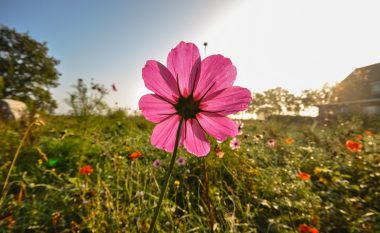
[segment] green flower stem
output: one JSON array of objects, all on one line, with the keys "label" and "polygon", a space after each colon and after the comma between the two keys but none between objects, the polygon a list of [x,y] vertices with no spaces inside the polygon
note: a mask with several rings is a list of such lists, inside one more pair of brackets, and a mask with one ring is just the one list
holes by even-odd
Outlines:
[{"label": "green flower stem", "polygon": [[176,137],[174,149],[169,167],[165,177],[164,183],[162,187],[157,206],[151,223],[148,232],[150,233],[154,232],[155,226],[156,221],[162,204],[163,199],[165,195],[172,172],[174,165],[176,159],[178,146],[180,137],[180,134],[183,122],[183,118],[182,117],[179,123],[176,135]]}]

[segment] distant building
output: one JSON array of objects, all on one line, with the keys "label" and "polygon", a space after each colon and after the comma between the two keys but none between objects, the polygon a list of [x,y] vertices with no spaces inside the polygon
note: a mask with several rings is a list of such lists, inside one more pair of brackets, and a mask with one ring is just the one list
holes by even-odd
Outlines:
[{"label": "distant building", "polygon": [[332,115],[347,116],[355,115],[366,116],[380,116],[380,63],[364,67],[355,69],[350,75],[337,85],[336,94],[337,102],[323,105],[319,105],[319,117],[325,118]]}]

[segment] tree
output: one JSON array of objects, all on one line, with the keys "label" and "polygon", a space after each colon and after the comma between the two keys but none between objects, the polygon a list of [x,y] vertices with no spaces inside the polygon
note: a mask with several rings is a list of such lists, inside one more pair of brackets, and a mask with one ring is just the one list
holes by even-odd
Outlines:
[{"label": "tree", "polygon": [[330,86],[326,84],[325,84],[322,89],[318,89],[314,90],[310,89],[308,90],[304,90],[301,95],[302,104],[304,108],[308,108],[307,107],[320,105],[327,104],[335,102],[337,98],[336,96],[337,90],[337,86]]},{"label": "tree", "polygon": [[298,115],[301,110],[301,101],[299,97],[292,94],[287,90],[279,87],[267,90],[262,93],[256,93],[253,99],[252,104],[252,108],[256,114],[262,113],[265,115],[280,115],[292,113]]},{"label": "tree", "polygon": [[0,74],[3,78],[4,85],[3,89],[0,89],[2,98],[8,98],[22,101],[26,103],[32,113],[39,111],[51,112],[57,107],[57,103],[52,97],[50,89],[58,86],[58,80],[60,75],[56,68],[59,63],[55,58],[48,55],[48,49],[45,42],[41,43],[33,39],[26,33],[19,33],[5,26],[0,25]]}]

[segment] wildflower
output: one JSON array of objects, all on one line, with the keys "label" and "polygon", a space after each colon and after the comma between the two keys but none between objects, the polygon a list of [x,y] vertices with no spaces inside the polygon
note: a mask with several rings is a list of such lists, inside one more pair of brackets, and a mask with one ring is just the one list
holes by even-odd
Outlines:
[{"label": "wildflower", "polygon": [[81,225],[76,222],[72,220],[70,223],[70,227],[73,233],[74,232],[79,232],[80,228],[81,230]]},{"label": "wildflower", "polygon": [[302,233],[308,233],[309,231],[309,226],[306,224],[299,224],[298,227],[298,231]]},{"label": "wildflower", "polygon": [[62,216],[61,212],[57,211],[57,212],[52,213],[51,217],[52,225],[57,225],[59,222]]},{"label": "wildflower", "polygon": [[230,145],[229,143],[231,149],[234,150],[239,149],[240,147],[241,142],[236,138],[235,137],[230,141]]},{"label": "wildflower", "polygon": [[93,168],[89,165],[85,165],[80,169],[80,173],[83,175],[85,175],[93,173]]},{"label": "wildflower", "polygon": [[174,185],[177,189],[180,184],[180,181],[179,180],[175,180]]},{"label": "wildflower", "polygon": [[140,197],[143,197],[144,195],[144,191],[139,191],[139,193],[138,191],[136,195]]},{"label": "wildflower", "polygon": [[41,119],[37,119],[37,120],[33,122],[36,126],[45,126],[45,122]]},{"label": "wildflower", "polygon": [[309,233],[319,233],[318,229],[317,229],[313,227],[309,227]]},{"label": "wildflower", "polygon": [[356,138],[359,140],[363,139],[363,136],[361,134],[357,134],[359,135],[356,135]]},{"label": "wildflower", "polygon": [[299,224],[298,227],[298,231],[301,233],[319,233],[318,229],[317,229],[306,224]]},{"label": "wildflower", "polygon": [[299,178],[304,181],[310,180],[310,176],[311,178],[310,174],[309,174],[305,172],[302,172],[298,173]]},{"label": "wildflower", "polygon": [[266,144],[268,144],[266,145],[270,148],[274,148],[275,147],[277,142],[276,139],[268,139]]},{"label": "wildflower", "polygon": [[142,156],[142,153],[140,151],[136,151],[132,153],[129,157],[129,158],[134,159],[136,159]]},{"label": "wildflower", "polygon": [[224,153],[218,145],[215,145],[214,150],[214,151],[216,155],[217,156],[219,156],[217,157],[221,159],[222,157],[223,159]]},{"label": "wildflower", "polygon": [[136,225],[137,223],[139,218],[136,216],[133,218],[133,221]]},{"label": "wildflower", "polygon": [[114,84],[112,84],[112,89],[115,93],[117,90],[116,85]]},{"label": "wildflower", "polygon": [[356,142],[352,140],[347,140],[346,143],[346,148],[352,152],[354,152],[355,153],[360,151],[363,146],[361,143]]},{"label": "wildflower", "polygon": [[153,167],[155,168],[159,168],[161,165],[161,160],[157,159],[153,162]]},{"label": "wildflower", "polygon": [[219,151],[215,154],[217,155],[219,159],[222,159],[224,156],[224,152],[223,151]]},{"label": "wildflower", "polygon": [[243,133],[242,128],[243,130],[244,124],[241,120],[236,120],[238,121],[235,121],[238,127],[238,134],[236,135],[242,135]]},{"label": "wildflower", "polygon": [[286,143],[289,145],[293,144],[293,139],[289,137],[289,138],[286,139]]},{"label": "wildflower", "polygon": [[8,224],[7,227],[11,229],[12,227],[13,229],[16,224],[16,222],[13,218],[13,216],[9,215],[11,216],[6,217],[5,220],[6,220]]},{"label": "wildflower", "polygon": [[213,55],[201,60],[198,48],[192,43],[180,42],[169,54],[167,60],[167,67],[156,61],[148,60],[142,71],[145,86],[156,94],[146,94],[139,100],[139,107],[146,119],[158,124],[154,129],[151,138],[151,144],[168,152],[173,152],[177,129],[182,118],[183,124],[180,134],[179,146],[184,146],[187,151],[199,157],[207,155],[210,150],[210,145],[206,137],[206,133],[220,141],[224,141],[229,137],[235,137],[238,133],[237,125],[226,116],[247,109],[251,100],[251,92],[245,88],[232,86],[236,78],[237,72],[231,61],[221,55]]},{"label": "wildflower", "polygon": [[178,160],[176,161],[178,166],[184,166],[186,163],[186,159],[182,157],[178,158],[180,159],[176,159]]},{"label": "wildflower", "polygon": [[364,132],[366,135],[371,137],[372,135],[373,137],[373,133],[369,130],[365,130]]},{"label": "wildflower", "polygon": [[314,169],[314,173],[315,175],[319,175],[322,171],[322,168],[318,167],[315,167]]},{"label": "wildflower", "polygon": [[328,185],[328,180],[326,178],[322,177],[320,177],[318,181],[321,183],[326,185],[327,183]]}]

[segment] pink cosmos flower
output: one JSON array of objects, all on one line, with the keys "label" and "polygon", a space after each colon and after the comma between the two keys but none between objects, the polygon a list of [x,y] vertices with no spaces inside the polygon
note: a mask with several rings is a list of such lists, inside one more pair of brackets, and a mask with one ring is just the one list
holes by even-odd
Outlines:
[{"label": "pink cosmos flower", "polygon": [[275,147],[277,143],[276,139],[270,138],[272,139],[268,139],[266,144],[268,144],[266,145],[270,148],[274,148]]},{"label": "pink cosmos flower", "polygon": [[182,157],[181,156],[178,160],[177,158],[177,162],[176,160],[178,166],[182,166],[186,165],[186,159]]},{"label": "pink cosmos flower", "polygon": [[192,43],[180,42],[169,54],[167,58],[167,67],[157,61],[149,60],[142,71],[145,86],[156,94],[146,94],[139,100],[139,107],[146,119],[157,124],[152,133],[151,144],[172,153],[174,147],[177,129],[181,118],[185,119],[180,134],[179,146],[184,146],[187,151],[197,156],[206,156],[210,150],[210,144],[206,137],[206,133],[220,141],[224,141],[229,137],[234,137],[238,132],[235,122],[226,116],[247,109],[251,98],[251,92],[245,88],[233,86],[237,73],[235,67],[229,59],[221,55],[212,55],[201,61],[198,48]]},{"label": "pink cosmos flower", "polygon": [[161,160],[157,159],[153,162],[153,167],[155,168],[159,168],[161,165]]},{"label": "pink cosmos flower", "polygon": [[239,149],[240,147],[241,142],[237,138],[233,138],[230,142],[230,144],[229,144],[231,149],[234,150]]}]

